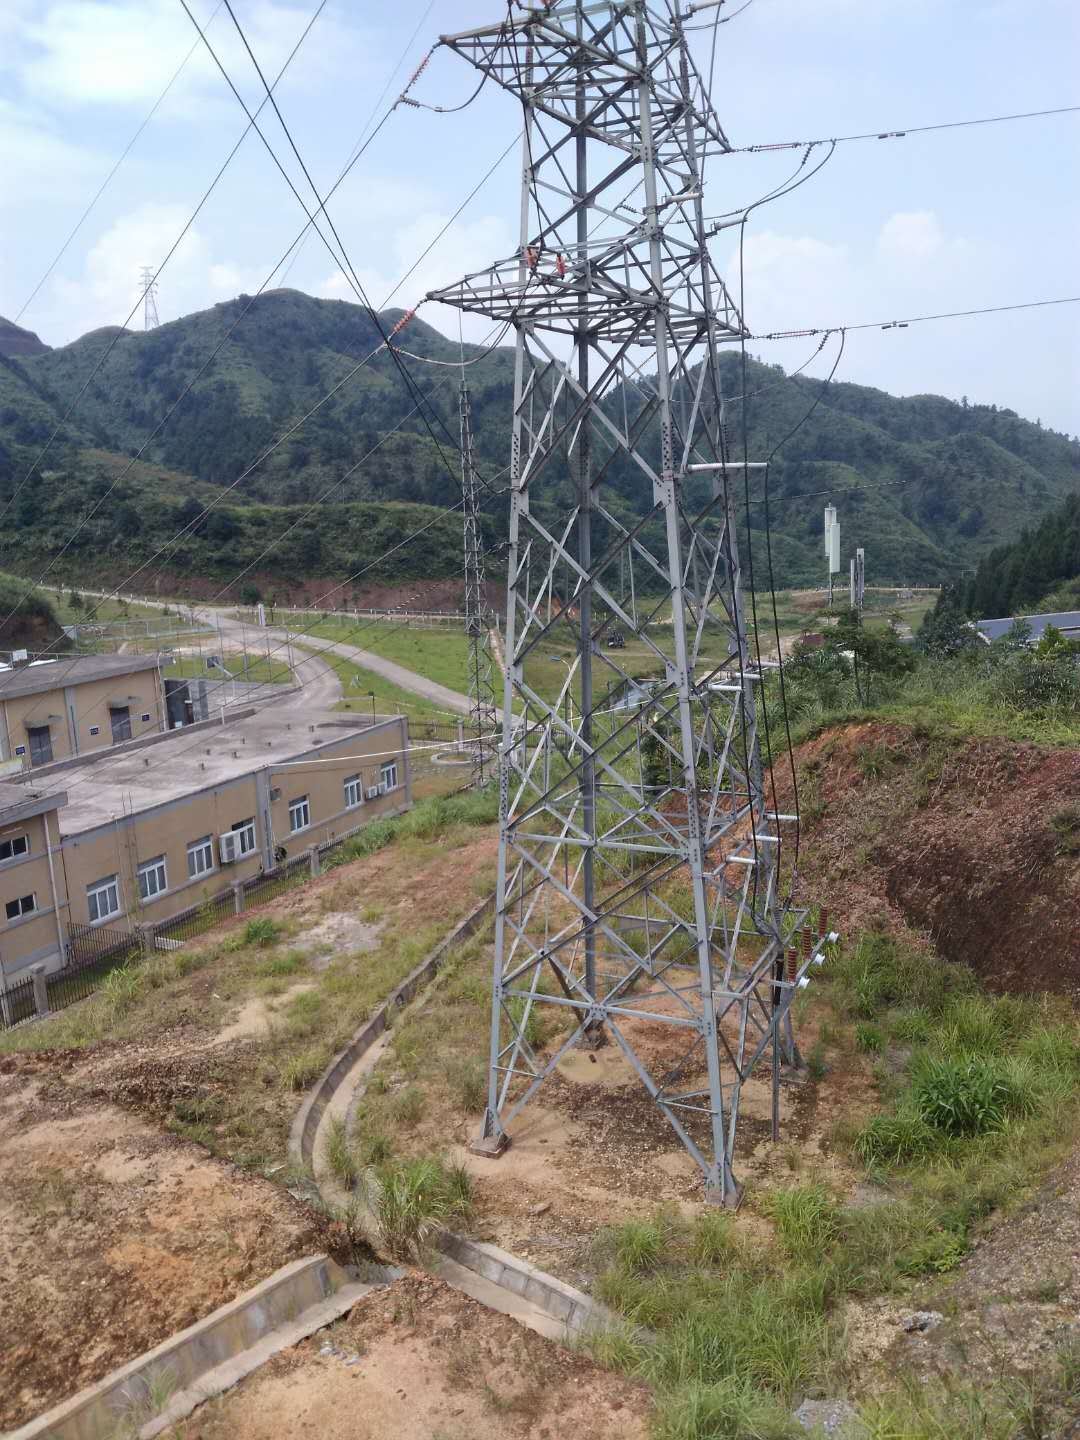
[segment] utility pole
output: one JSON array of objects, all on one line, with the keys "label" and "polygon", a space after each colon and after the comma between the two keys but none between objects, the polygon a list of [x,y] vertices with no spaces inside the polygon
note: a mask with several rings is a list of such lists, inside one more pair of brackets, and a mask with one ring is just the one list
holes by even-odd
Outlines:
[{"label": "utility pole", "polygon": [[144,331],[148,331],[159,326],[159,320],[156,302],[157,284],[154,270],[147,266],[140,270],[140,282],[143,289],[144,323]]},{"label": "utility pole", "polygon": [[865,554],[864,549],[860,547],[850,561],[850,589],[849,594],[850,608],[857,612],[861,620],[864,606],[865,590]]},{"label": "utility pole", "polygon": [[[441,41],[520,102],[524,123],[518,246],[513,254],[428,297],[513,326],[516,340],[510,470],[510,525],[500,777],[500,832],[487,1107],[473,1150],[494,1157],[510,1142],[512,1121],[573,1045],[613,1041],[700,1168],[709,1202],[735,1204],[740,1193],[733,1170],[742,1087],[759,1062],[771,1061],[773,1105],[778,1125],[781,1070],[797,1065],[790,1002],[822,955],[824,940],[780,893],[783,821],[767,804],[758,726],[762,680],[747,637],[736,530],[746,468],[729,453],[717,347],[748,335],[709,252],[704,202],[704,162],[731,149],[692,59],[679,15],[641,0],[546,0],[524,12]],[[661,681],[617,717],[599,714],[605,679],[630,683],[622,653],[601,643],[610,623],[618,623],[654,661]],[[576,716],[563,714],[542,662],[560,641],[582,701]],[[556,1006],[575,1026],[553,1054],[540,1053],[529,1038],[536,1006]],[[626,518],[613,468],[615,462],[650,486],[653,506],[643,522]],[[671,767],[667,784],[645,783],[638,737]],[[719,641],[719,661],[702,659],[705,640]],[[658,1063],[646,1034],[671,1056]],[[672,891],[690,886],[686,906]]]},{"label": "utility pole", "polygon": [[469,727],[473,735],[473,784],[482,785],[490,768],[490,749],[496,725],[497,709],[488,636],[490,617],[486,599],[476,474],[473,451],[470,398],[463,365],[460,392],[460,429],[464,538],[464,605],[468,655]]}]

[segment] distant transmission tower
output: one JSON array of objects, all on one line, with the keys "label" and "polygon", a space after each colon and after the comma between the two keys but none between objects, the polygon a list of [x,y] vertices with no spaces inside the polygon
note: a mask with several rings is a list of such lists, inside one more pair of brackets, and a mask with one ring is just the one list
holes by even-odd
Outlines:
[{"label": "distant transmission tower", "polygon": [[489,640],[489,632],[493,618],[486,600],[476,473],[474,462],[470,396],[463,370],[460,391],[460,437],[462,461],[462,487],[464,524],[465,624],[468,646],[469,727],[473,736],[473,783],[483,784],[491,765],[490,751],[497,715]]},{"label": "distant transmission tower", "polygon": [[[758,730],[763,677],[747,641],[736,534],[736,507],[746,471],[728,455],[717,345],[746,333],[709,254],[703,204],[703,162],[731,149],[691,59],[681,20],[670,5],[639,0],[548,0],[525,13],[442,41],[520,100],[525,117],[519,246],[512,255],[429,297],[513,325],[516,334],[505,686],[500,762],[501,816],[488,1100],[477,1152],[499,1154],[515,1117],[573,1046],[613,1040],[701,1169],[708,1200],[734,1204],[739,1194],[732,1165],[743,1089],[759,1061],[768,1061],[774,1135],[778,1133],[781,1066],[798,1063],[789,1008],[824,943],[779,897],[781,820],[767,803]],[[537,1006],[574,1022],[550,1056],[535,1044]],[[630,491],[651,501],[644,517],[628,510]],[[607,646],[611,624],[623,627],[627,644]],[[639,682],[644,668],[658,677],[645,697]]]},{"label": "distant transmission tower", "polygon": [[144,309],[144,332],[156,327],[160,324],[156,303],[157,283],[154,270],[150,267],[142,267],[140,274],[140,283],[143,289]]}]

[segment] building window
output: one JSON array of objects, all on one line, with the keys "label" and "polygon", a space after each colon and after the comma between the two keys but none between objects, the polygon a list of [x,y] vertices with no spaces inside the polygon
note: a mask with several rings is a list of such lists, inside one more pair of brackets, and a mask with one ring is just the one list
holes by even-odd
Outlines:
[{"label": "building window", "polygon": [[290,830],[294,833],[301,831],[309,827],[310,823],[310,812],[309,797],[305,795],[290,802],[289,807],[289,814]]},{"label": "building window", "polygon": [[28,854],[30,849],[27,835],[17,835],[0,840],[0,864]]},{"label": "building window", "polygon": [[100,727],[95,725],[91,725],[89,729],[89,733],[92,738],[100,734]]},{"label": "building window", "polygon": [[253,817],[243,821],[234,823],[230,829],[237,834],[236,849],[238,857],[251,853],[256,849],[256,842],[255,823]]},{"label": "building window", "polygon": [[161,894],[167,889],[167,878],[165,856],[159,856],[138,866],[137,874],[140,897],[143,901],[148,901]]},{"label": "building window", "polygon": [[211,836],[207,835],[188,845],[187,850],[188,877],[193,879],[213,871],[214,867],[213,845]]},{"label": "building window", "polygon": [[398,787],[398,768],[396,760],[380,765],[380,785],[388,791]]},{"label": "building window", "polygon": [[98,923],[120,914],[119,888],[117,876],[113,875],[87,887],[88,912],[91,923]]},{"label": "building window", "polygon": [[148,723],[151,719],[150,712],[145,712],[141,714],[141,723]]},{"label": "building window", "polygon": [[364,799],[362,776],[354,775],[344,780],[344,802],[346,808],[354,808],[360,805]]},{"label": "building window", "polygon": [[113,743],[119,743],[132,739],[132,733],[130,709],[126,707],[110,707],[109,716]]},{"label": "building window", "polygon": [[51,763],[53,759],[53,754],[50,729],[46,727],[28,728],[31,764],[36,765]]},{"label": "building window", "polygon": [[35,912],[37,908],[35,894],[30,894],[6,903],[6,913],[8,921],[15,920],[23,916]]}]

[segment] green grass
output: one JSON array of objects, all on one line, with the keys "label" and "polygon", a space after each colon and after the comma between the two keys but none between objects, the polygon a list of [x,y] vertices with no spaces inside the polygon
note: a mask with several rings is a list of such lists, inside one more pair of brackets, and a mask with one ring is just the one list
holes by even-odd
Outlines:
[{"label": "green grass", "polygon": [[378,655],[460,693],[467,692],[468,639],[463,629],[447,625],[425,628],[394,622],[355,620],[345,617],[327,616],[303,626],[303,633],[354,646]]},{"label": "green grass", "polygon": [[317,646],[308,647],[298,643],[293,646],[295,651],[317,654],[334,669],[342,685],[344,697],[334,708],[371,713],[373,703],[376,714],[405,714],[415,739],[418,727],[431,722],[441,724],[454,723],[454,719],[430,702],[339,655]]},{"label": "green grass", "polygon": [[436,1228],[445,1222],[468,1217],[474,1208],[471,1179],[464,1167],[447,1163],[435,1156],[421,1156],[403,1160],[385,1160],[370,1167],[362,1176],[362,1183],[369,1208],[374,1216],[382,1248],[391,1257],[401,1259],[413,1258],[422,1253]]}]

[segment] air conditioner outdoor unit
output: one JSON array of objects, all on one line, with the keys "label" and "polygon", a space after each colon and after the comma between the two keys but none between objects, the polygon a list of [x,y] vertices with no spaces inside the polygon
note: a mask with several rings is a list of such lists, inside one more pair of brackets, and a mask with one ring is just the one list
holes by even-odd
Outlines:
[{"label": "air conditioner outdoor unit", "polygon": [[380,795],[386,794],[389,788],[389,787],[386,781],[381,781],[377,788]]},{"label": "air conditioner outdoor unit", "polygon": [[238,832],[231,831],[220,835],[218,840],[219,858],[221,864],[228,864],[236,861],[238,857]]},{"label": "air conditioner outdoor unit", "polygon": [[376,799],[381,792],[380,786],[376,786],[372,787],[368,787],[366,791],[366,799],[371,800]]}]

